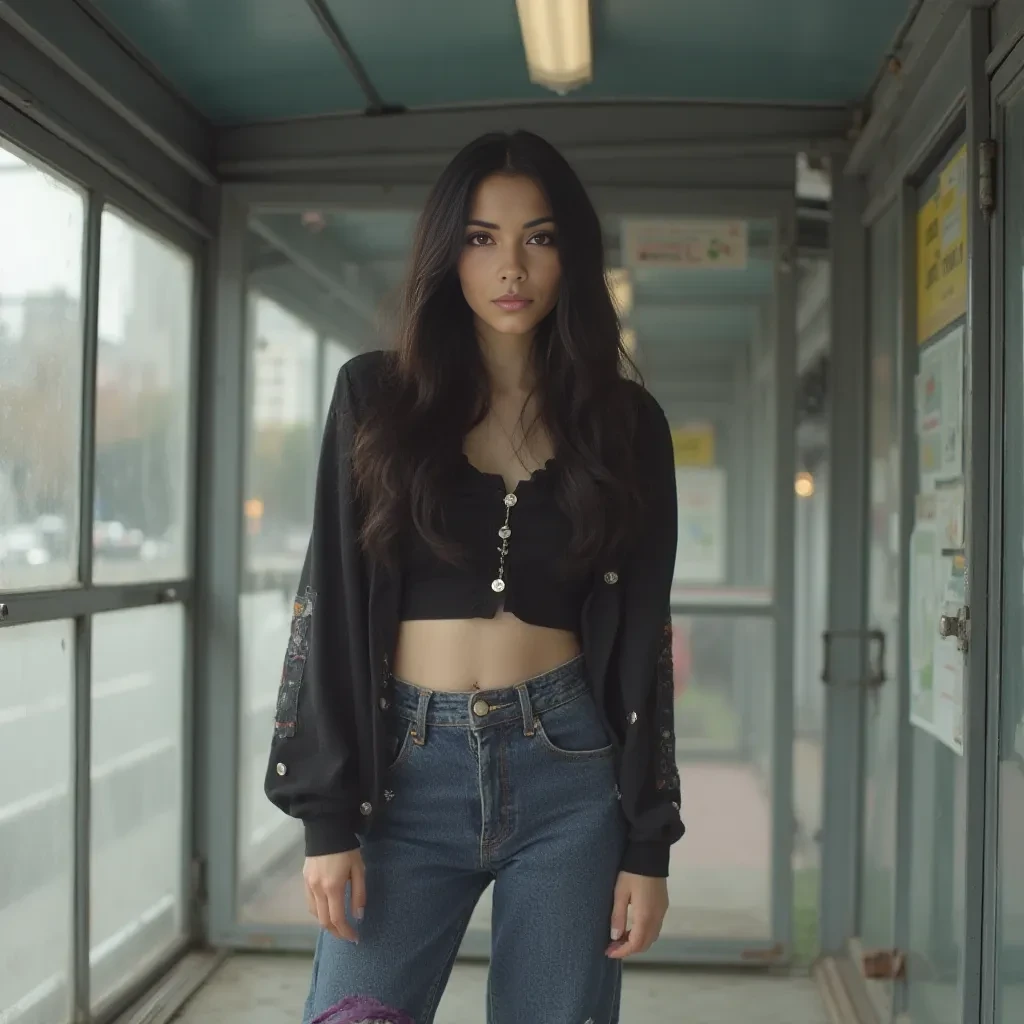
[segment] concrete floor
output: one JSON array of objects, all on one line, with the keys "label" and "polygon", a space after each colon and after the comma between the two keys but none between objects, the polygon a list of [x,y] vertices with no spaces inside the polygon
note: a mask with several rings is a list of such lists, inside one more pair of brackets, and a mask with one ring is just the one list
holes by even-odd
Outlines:
[{"label": "concrete floor", "polygon": [[[762,975],[700,973],[627,967],[623,999],[622,1024],[665,1024],[826,1024],[826,1016],[813,981],[805,977],[771,977]],[[227,961],[177,1018],[180,1024],[298,1024],[306,995],[311,963],[305,956],[238,955]],[[486,965],[458,965],[437,1013],[437,1024],[483,1024]]]}]

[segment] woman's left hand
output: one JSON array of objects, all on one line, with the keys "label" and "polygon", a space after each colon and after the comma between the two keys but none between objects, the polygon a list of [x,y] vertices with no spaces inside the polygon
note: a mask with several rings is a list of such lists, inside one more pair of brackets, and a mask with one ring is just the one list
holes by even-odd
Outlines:
[{"label": "woman's left hand", "polygon": [[[659,936],[669,904],[666,879],[620,872],[615,889],[613,911],[611,921],[611,943],[605,952],[609,958],[622,959],[649,949]],[[632,906],[632,927],[627,931],[627,909]]]}]

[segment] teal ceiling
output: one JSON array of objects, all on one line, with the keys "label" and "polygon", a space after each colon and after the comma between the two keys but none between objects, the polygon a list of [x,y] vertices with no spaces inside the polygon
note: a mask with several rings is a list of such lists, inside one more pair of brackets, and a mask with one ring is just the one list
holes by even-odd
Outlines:
[{"label": "teal ceiling", "polygon": [[[571,94],[574,99],[648,98],[705,99],[842,104],[858,100],[866,93],[888,42],[907,10],[907,0],[592,0],[595,82]],[[363,110],[367,100],[305,0],[79,0],[97,10],[204,114],[220,124]],[[544,100],[554,95],[529,83],[513,0],[326,0],[332,15],[385,104],[405,107]]]}]

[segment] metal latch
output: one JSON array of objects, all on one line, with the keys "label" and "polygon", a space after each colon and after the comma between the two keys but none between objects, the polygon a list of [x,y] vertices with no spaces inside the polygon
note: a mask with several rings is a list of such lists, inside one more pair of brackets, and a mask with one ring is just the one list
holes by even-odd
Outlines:
[{"label": "metal latch", "polygon": [[960,652],[966,652],[969,646],[970,632],[970,607],[964,606],[957,609],[956,614],[942,614],[939,618],[939,635],[943,638],[956,638],[957,647]]},{"label": "metal latch", "polygon": [[[879,688],[886,680],[885,665],[886,635],[881,629],[869,630],[827,630],[822,633],[823,645],[823,665],[821,676],[823,682],[830,685],[842,682],[848,685],[862,685],[871,689]],[[840,681],[834,678],[832,663],[832,654],[833,644],[838,639],[846,640],[858,644],[867,643],[867,665],[864,677],[859,680]]]}]

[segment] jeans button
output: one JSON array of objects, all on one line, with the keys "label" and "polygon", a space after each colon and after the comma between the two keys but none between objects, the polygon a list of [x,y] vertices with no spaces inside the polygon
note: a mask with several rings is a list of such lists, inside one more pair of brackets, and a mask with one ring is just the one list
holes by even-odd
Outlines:
[{"label": "jeans button", "polygon": [[484,700],[481,699],[474,702],[472,710],[479,717],[483,717],[487,715],[490,709],[488,703]]}]

